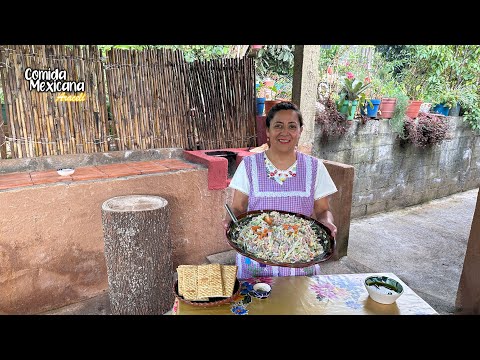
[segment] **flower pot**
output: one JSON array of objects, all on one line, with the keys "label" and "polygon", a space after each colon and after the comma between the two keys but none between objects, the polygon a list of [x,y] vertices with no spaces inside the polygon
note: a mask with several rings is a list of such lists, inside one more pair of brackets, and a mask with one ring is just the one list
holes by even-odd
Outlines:
[{"label": "flower pot", "polygon": [[370,100],[373,106],[373,109],[368,103],[368,101],[365,105],[366,109],[366,115],[371,118],[376,118],[378,113],[379,107],[381,103],[381,100],[377,99],[372,99]]},{"label": "flower pot", "polygon": [[451,108],[449,112],[449,116],[459,116],[460,112],[460,105],[458,102],[456,106]]},{"label": "flower pot", "polygon": [[411,118],[415,118],[418,116],[420,109],[420,107],[423,102],[424,101],[414,100],[409,100],[409,104],[406,111],[406,115],[410,117]]},{"label": "flower pot", "polygon": [[356,110],[358,103],[358,101],[356,100],[352,101],[352,105],[349,113],[348,110],[349,102],[348,100],[344,100],[343,104],[340,110],[340,112],[347,115],[347,120],[353,120]]},{"label": "flower pot", "polygon": [[265,98],[263,97],[259,98],[256,98],[257,114],[258,115],[263,115],[264,111],[265,103]]},{"label": "flower pot", "polygon": [[448,116],[450,108],[446,106],[443,105],[445,104],[437,104],[433,107],[432,112],[446,116]]},{"label": "flower pot", "polygon": [[420,107],[420,112],[427,113],[429,113],[430,110],[432,105],[431,103],[425,103],[424,101]]},{"label": "flower pot", "polygon": [[382,98],[381,101],[379,108],[381,118],[385,119],[389,119],[392,118],[395,108],[397,99],[395,98]]},{"label": "flower pot", "polygon": [[276,104],[280,103],[282,101],[280,100],[265,100],[265,115],[269,116],[268,115],[268,113],[272,107]]}]

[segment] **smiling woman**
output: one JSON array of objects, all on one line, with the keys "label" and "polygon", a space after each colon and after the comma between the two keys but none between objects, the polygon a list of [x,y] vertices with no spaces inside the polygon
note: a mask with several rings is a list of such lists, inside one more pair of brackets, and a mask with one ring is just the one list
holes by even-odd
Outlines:
[{"label": "smiling woman", "polygon": [[[290,102],[283,101],[273,106],[268,113],[266,119],[266,132],[269,149],[244,158],[237,168],[229,186],[235,189],[231,208],[236,216],[248,211],[269,210],[285,211],[314,218],[327,227],[334,238],[337,230],[333,222],[333,217],[330,211],[328,196],[337,191],[336,187],[321,160],[312,156],[297,151],[297,145],[303,130],[303,117],[297,106]],[[281,276],[312,275],[321,273],[318,264],[308,266],[291,268],[286,266],[272,266],[258,262],[237,252],[236,261],[239,279],[260,276]],[[275,251],[288,253],[295,244],[292,238]],[[227,215],[224,221],[225,230],[229,228],[230,219]]]}]

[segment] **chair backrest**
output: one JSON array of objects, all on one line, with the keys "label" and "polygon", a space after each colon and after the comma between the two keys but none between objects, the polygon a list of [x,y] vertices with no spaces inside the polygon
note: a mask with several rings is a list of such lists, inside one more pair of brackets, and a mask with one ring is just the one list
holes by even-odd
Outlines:
[{"label": "chair backrest", "polygon": [[347,255],[352,203],[352,199],[354,175],[354,166],[332,161],[324,160],[323,161],[332,179],[336,186],[338,191],[330,196],[330,205],[336,227],[337,225],[336,250],[333,259],[337,260],[342,257]]}]

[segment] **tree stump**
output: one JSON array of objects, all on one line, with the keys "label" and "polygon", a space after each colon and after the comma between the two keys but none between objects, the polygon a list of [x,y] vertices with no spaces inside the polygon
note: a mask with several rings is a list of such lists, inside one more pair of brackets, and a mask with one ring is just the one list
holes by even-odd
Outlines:
[{"label": "tree stump", "polygon": [[174,302],[173,283],[172,247],[169,229],[170,212],[167,201],[161,197],[146,195],[129,195],[114,197],[104,202],[102,206],[102,223],[103,227],[110,302],[112,314],[140,315],[151,314],[164,314],[172,308]]}]

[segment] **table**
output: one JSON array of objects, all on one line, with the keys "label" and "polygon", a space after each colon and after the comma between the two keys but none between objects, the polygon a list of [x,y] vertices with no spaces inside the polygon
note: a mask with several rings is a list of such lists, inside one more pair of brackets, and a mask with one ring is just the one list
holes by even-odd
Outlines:
[{"label": "table", "polygon": [[[199,307],[184,303],[176,297],[172,311],[173,315],[333,315],[337,314],[346,315],[429,315],[438,313],[393,273],[362,273],[358,274],[345,274],[285,277],[263,277],[240,280],[241,288],[240,294],[233,298],[232,302],[218,306],[210,307]],[[364,284],[365,277],[373,275],[389,276],[400,282],[404,288],[404,292],[395,303],[387,305],[378,303],[370,298]],[[248,293],[256,282],[266,282],[272,286],[271,295],[265,299],[259,299],[249,295]]]}]

